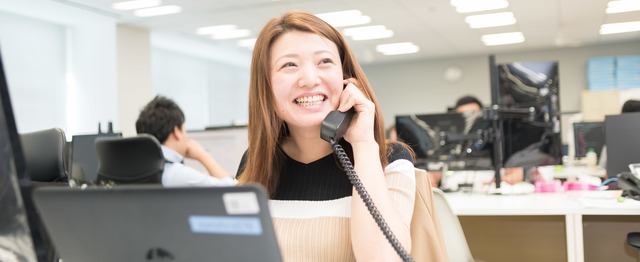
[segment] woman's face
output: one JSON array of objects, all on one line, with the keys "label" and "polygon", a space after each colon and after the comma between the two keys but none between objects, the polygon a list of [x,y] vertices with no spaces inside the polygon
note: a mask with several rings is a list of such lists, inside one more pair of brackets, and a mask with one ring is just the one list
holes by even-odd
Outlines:
[{"label": "woman's face", "polygon": [[272,89],[275,98],[277,114],[291,127],[304,127],[320,125],[328,113],[338,107],[340,98],[343,88],[343,81],[342,66],[337,46],[327,38],[316,34],[298,31],[290,31],[280,36],[271,46],[270,61],[271,70],[270,74]]}]

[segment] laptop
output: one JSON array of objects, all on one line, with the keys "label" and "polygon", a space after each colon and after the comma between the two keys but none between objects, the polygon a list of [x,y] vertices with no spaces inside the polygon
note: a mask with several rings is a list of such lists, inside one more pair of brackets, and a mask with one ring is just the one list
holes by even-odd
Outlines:
[{"label": "laptop", "polygon": [[110,261],[282,261],[281,256],[268,207],[266,193],[260,185],[247,185],[230,187],[182,188],[165,188],[147,185],[128,185],[111,188],[39,188],[33,191],[34,201],[57,251],[64,262]]}]

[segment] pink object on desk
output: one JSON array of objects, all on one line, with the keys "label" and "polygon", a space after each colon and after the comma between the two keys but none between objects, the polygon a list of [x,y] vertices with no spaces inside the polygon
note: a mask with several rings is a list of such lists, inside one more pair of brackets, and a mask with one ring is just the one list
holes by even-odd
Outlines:
[{"label": "pink object on desk", "polygon": [[535,188],[535,192],[539,193],[550,192],[561,192],[562,188],[562,185],[560,180],[554,180],[552,181],[536,181],[534,184]]},{"label": "pink object on desk", "polygon": [[568,181],[563,184],[563,187],[565,191],[584,190],[595,190],[599,187],[598,186],[587,184],[582,182],[578,182],[572,181],[574,182],[568,182]]}]

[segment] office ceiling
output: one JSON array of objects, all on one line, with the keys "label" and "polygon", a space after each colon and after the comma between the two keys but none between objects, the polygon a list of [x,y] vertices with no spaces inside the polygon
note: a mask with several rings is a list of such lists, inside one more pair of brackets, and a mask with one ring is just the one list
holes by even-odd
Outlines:
[{"label": "office ceiling", "polygon": [[[289,10],[301,10],[317,13],[356,9],[371,17],[371,25],[383,25],[394,31],[394,37],[376,40],[356,41],[349,40],[361,63],[365,64],[474,55],[493,54],[585,45],[635,40],[640,39],[640,32],[605,35],[598,35],[599,27],[604,23],[610,23],[640,20],[640,11],[614,14],[605,14],[608,0],[510,0],[507,8],[499,11],[512,11],[517,21],[514,25],[472,30],[464,21],[466,14],[460,14],[449,4],[449,0],[250,0],[163,0],[162,5],[179,5],[184,9],[181,13],[155,17],[141,18],[132,15],[133,11],[118,11],[111,9],[111,4],[118,0],[55,0],[55,1],[115,17],[123,24],[147,28],[183,37],[201,40],[213,45],[249,51],[248,49],[235,46],[238,39],[230,40],[215,40],[195,34],[196,27],[227,24],[235,24],[242,28],[251,29],[251,37],[256,37],[262,26],[271,18]],[[488,47],[484,45],[480,39],[483,34],[503,33],[521,31],[526,39],[524,43]],[[385,56],[375,51],[375,46],[381,44],[408,41],[421,47],[418,53],[390,56]],[[477,14],[496,12],[490,11]]]}]

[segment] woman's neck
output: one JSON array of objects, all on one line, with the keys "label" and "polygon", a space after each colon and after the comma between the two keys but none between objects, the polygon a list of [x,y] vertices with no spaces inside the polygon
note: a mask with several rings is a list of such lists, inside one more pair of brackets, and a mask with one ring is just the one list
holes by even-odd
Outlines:
[{"label": "woman's neck", "polygon": [[322,139],[320,136],[320,129],[319,128],[311,128],[303,130],[299,129],[290,129],[290,136],[282,143],[282,148],[287,155],[297,161],[303,163],[310,163],[328,155],[332,152],[330,144]]}]

